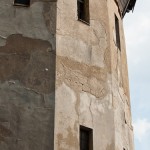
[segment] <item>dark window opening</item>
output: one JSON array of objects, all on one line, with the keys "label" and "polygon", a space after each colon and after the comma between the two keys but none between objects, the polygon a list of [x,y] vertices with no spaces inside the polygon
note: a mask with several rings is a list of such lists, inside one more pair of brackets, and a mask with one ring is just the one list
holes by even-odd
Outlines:
[{"label": "dark window opening", "polygon": [[89,24],[89,0],[77,0],[78,14],[78,20],[83,21],[85,23]]},{"label": "dark window opening", "polygon": [[30,0],[14,0],[14,5],[29,6],[30,4]]},{"label": "dark window opening", "polygon": [[89,128],[81,126],[80,127],[80,150],[93,150],[93,130]]},{"label": "dark window opening", "polygon": [[116,40],[116,45],[121,51],[120,42],[120,36],[119,25],[119,21],[116,15],[115,16],[115,26]]},{"label": "dark window opening", "polygon": [[127,124],[127,122],[125,113],[124,111],[124,116],[125,124]]}]

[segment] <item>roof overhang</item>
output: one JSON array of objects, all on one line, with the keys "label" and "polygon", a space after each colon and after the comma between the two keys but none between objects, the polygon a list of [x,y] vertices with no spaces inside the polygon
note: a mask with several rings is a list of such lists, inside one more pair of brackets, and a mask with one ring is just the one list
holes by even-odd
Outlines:
[{"label": "roof overhang", "polygon": [[129,13],[131,9],[133,12],[134,8],[135,5],[136,1],[137,0],[113,0],[115,1],[117,6],[118,6],[118,10],[120,14],[121,17],[123,18],[128,11]]},{"label": "roof overhang", "polygon": [[133,12],[136,2],[136,0],[128,0],[128,1],[125,7],[124,8],[124,9],[122,13],[122,17],[124,17],[126,13],[130,12],[132,10]]}]

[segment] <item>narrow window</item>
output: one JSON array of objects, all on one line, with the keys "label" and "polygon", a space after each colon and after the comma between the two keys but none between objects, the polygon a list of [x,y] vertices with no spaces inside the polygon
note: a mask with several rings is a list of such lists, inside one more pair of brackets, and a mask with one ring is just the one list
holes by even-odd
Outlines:
[{"label": "narrow window", "polygon": [[116,15],[115,16],[115,26],[116,40],[116,45],[121,51],[120,47],[121,49],[120,44],[120,38],[119,25],[119,21]]},{"label": "narrow window", "polygon": [[125,124],[127,124],[127,122],[125,113],[124,111],[124,116]]},{"label": "narrow window", "polygon": [[30,0],[14,0],[14,5],[29,6],[30,4]]},{"label": "narrow window", "polygon": [[78,20],[79,20],[85,23],[89,24],[89,0],[77,0],[78,14]]},{"label": "narrow window", "polygon": [[93,150],[93,130],[89,128],[81,126],[80,127],[80,150]]}]

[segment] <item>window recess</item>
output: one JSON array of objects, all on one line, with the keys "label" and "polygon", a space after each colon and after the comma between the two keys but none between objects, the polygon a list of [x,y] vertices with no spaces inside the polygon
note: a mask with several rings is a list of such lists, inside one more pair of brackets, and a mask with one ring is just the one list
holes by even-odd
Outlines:
[{"label": "window recess", "polygon": [[90,23],[89,18],[89,0],[77,0],[78,15],[78,20],[79,20],[87,24],[89,24]]},{"label": "window recess", "polygon": [[26,6],[26,7],[30,6],[30,0],[14,0],[14,5],[19,6]]},{"label": "window recess", "polygon": [[119,25],[119,21],[116,15],[115,16],[115,29],[116,41],[116,45],[119,49],[120,50],[121,50],[120,39],[120,34]]},{"label": "window recess", "polygon": [[80,150],[93,150],[93,130],[89,128],[82,126],[80,126]]}]

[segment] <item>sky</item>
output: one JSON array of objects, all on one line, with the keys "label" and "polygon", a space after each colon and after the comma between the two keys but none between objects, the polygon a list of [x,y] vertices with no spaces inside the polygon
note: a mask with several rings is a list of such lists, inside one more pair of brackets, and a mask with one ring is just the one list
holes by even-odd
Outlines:
[{"label": "sky", "polygon": [[134,129],[135,150],[150,150],[150,0],[137,0],[135,8],[133,13],[131,12],[125,16],[124,21],[124,29],[126,40],[126,48],[127,52],[128,68],[129,73],[130,91],[131,102],[132,112],[132,117]]}]

